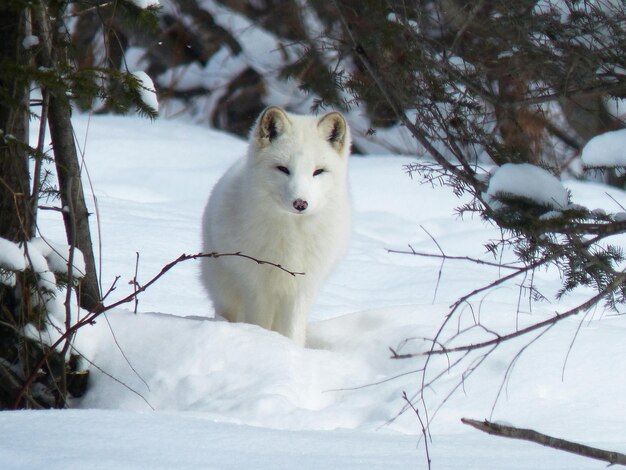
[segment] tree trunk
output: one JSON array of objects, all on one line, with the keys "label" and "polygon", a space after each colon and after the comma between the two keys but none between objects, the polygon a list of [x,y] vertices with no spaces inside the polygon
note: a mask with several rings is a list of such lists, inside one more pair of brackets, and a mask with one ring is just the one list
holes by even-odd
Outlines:
[{"label": "tree trunk", "polygon": [[86,207],[83,188],[80,176],[81,172],[73,134],[69,104],[51,95],[49,106],[49,122],[61,197],[64,210],[63,215],[68,243],[78,248],[83,254],[86,266],[86,272],[81,284],[79,302],[81,307],[93,311],[97,310],[100,306],[100,292],[96,272],[95,259],[89,225],[89,213]]},{"label": "tree trunk", "polygon": [[[49,98],[48,118],[61,199],[68,244],[79,249],[84,256],[86,272],[81,284],[79,299],[80,306],[88,310],[95,311],[100,308],[100,291],[96,272],[95,259],[89,225],[89,215],[85,202],[80,165],[73,134],[71,119],[71,106],[66,96],[56,96],[52,90],[48,90]],[[53,67],[58,63],[68,62],[62,49],[63,39],[58,37],[58,27],[51,23],[50,14],[46,10],[45,2],[41,2],[36,14],[36,21],[42,41],[42,66]],[[63,11],[56,11],[53,16],[60,17]],[[56,44],[62,44],[57,51]]]},{"label": "tree trunk", "polygon": [[[30,238],[34,220],[30,203],[29,156],[27,149],[28,139],[29,81],[24,74],[15,72],[28,63],[29,55],[22,45],[26,21],[24,9],[3,2],[0,6],[0,92],[0,237],[16,242],[24,242]],[[35,276],[27,272],[17,272],[14,287],[0,283],[0,409],[13,408],[17,396],[24,384],[24,378],[31,373],[34,360],[45,347],[37,341],[23,335],[24,326],[29,324],[40,325],[45,312],[31,301],[37,288]],[[55,381],[63,367],[62,357],[51,355],[35,393],[28,391],[16,406],[35,408],[54,406],[58,395]],[[53,372],[52,363],[56,367]]]},{"label": "tree trunk", "polygon": [[[5,73],[0,74],[0,89],[4,91],[0,99],[0,237],[15,241],[22,241],[28,238],[32,221],[29,209],[29,181],[28,158],[23,144],[27,142],[28,120],[28,107],[27,82],[17,74]],[[3,64],[16,64],[25,61],[24,50],[19,42],[24,16],[8,7],[0,6],[0,59]]]},{"label": "tree trunk", "polygon": [[[27,133],[26,84],[13,73],[0,73],[0,87],[6,94],[0,95],[0,237],[13,241],[23,241],[28,238],[30,222],[28,199],[29,193],[29,177],[27,156],[22,145]],[[15,333],[17,327],[24,324],[23,296],[21,292],[21,284],[13,287],[0,283],[0,409],[8,408],[21,382],[10,366],[18,362],[23,351],[20,347],[20,338]],[[22,15],[9,7],[0,5],[0,64],[16,64],[22,61],[19,39],[21,35]]]}]

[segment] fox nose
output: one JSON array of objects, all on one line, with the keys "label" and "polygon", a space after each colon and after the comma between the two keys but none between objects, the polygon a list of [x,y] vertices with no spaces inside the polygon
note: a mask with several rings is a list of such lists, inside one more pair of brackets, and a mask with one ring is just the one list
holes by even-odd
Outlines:
[{"label": "fox nose", "polygon": [[306,210],[308,206],[308,202],[304,200],[300,199],[296,199],[293,203],[293,206],[297,211],[302,212]]}]

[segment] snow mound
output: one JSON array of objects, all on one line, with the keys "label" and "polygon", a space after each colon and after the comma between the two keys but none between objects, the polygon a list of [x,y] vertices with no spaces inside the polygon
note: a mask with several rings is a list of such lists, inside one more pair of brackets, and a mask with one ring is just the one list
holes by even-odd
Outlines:
[{"label": "snow mound", "polygon": [[[420,328],[418,308],[412,308],[354,314],[311,324],[308,339],[311,347],[301,348],[285,337],[255,326],[196,317],[184,318],[155,313],[134,314],[125,310],[117,310],[80,333],[77,347],[104,371],[115,371],[115,377],[125,385],[97,372],[92,375],[91,391],[72,405],[85,408],[139,410],[194,411],[221,421],[278,429],[315,430],[370,428],[383,425],[401,409],[402,404],[395,400],[384,401],[370,408],[371,395],[355,388],[411,369],[415,366],[407,362],[389,360],[388,345],[398,345],[407,335],[418,335]],[[401,397],[403,383],[391,381],[376,391],[387,396]],[[398,431],[413,432],[415,424],[409,415],[392,426]],[[137,331],[150,341],[136,341]]]}]

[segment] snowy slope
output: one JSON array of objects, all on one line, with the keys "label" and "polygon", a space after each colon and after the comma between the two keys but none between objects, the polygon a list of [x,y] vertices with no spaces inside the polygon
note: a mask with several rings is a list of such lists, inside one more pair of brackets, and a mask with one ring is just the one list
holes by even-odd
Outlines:
[{"label": "snowy slope", "polygon": [[[426,468],[423,440],[418,444],[421,428],[413,411],[398,414],[406,407],[401,392],[414,396],[422,380],[423,358],[391,361],[389,347],[411,353],[429,348],[423,338],[434,336],[452,301],[500,276],[497,268],[447,261],[441,270],[440,260],[388,253],[386,248],[438,252],[431,235],[448,254],[485,257],[482,244],[499,233],[479,220],[459,220],[452,211],[458,202],[447,188],[433,188],[410,179],[403,169],[409,157],[352,157],[351,184],[355,212],[353,241],[348,255],[331,278],[313,308],[307,349],[296,348],[288,339],[256,327],[212,320],[212,309],[199,283],[197,262],[180,264],[141,298],[136,315],[129,309],[114,311],[79,333],[76,346],[94,364],[89,394],[72,402],[73,410],[62,412],[17,412],[0,414],[0,468],[42,468],[93,468]],[[460,423],[460,417],[500,420],[593,445],[626,451],[626,378],[619,365],[626,352],[624,320],[598,309],[584,317],[563,321],[532,345],[518,361],[499,395],[508,366],[524,342],[507,345],[486,360],[448,400],[470,362],[443,375],[424,395],[431,420],[433,468],[489,468],[578,469],[601,468],[604,464],[527,444],[482,435]],[[211,188],[232,161],[244,153],[245,143],[222,133],[173,121],[150,121],[131,118],[78,116],[75,123],[98,206],[104,290],[121,275],[110,302],[129,293],[139,252],[139,282],[145,282],[179,254],[199,252],[200,215]],[[488,326],[504,333],[572,307],[585,298],[579,292],[561,304],[535,304],[531,310],[513,283],[475,299],[448,334],[479,317]],[[598,185],[570,183],[574,203],[591,205],[612,203],[606,193],[623,203],[626,194]],[[42,233],[63,242],[62,223],[46,210]],[[541,272],[536,277],[550,292],[559,287],[558,272]],[[447,370],[446,358],[430,361],[427,380]],[[35,449],[29,440],[38,435]]]}]

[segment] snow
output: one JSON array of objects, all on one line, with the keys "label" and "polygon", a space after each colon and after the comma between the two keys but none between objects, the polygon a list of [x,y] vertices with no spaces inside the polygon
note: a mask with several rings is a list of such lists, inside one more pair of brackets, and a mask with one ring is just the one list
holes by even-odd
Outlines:
[{"label": "snow", "polygon": [[[71,249],[68,245],[51,241],[43,238],[33,237],[27,244],[26,249],[15,243],[0,237],[0,268],[4,268],[15,271],[21,271],[25,269],[27,265],[37,273],[51,272],[67,274]],[[73,273],[74,277],[80,277],[84,276],[85,268],[85,263],[83,255],[81,251],[75,248],[73,251]]]},{"label": "snow", "polygon": [[584,147],[582,151],[581,158],[584,165],[589,168],[597,168],[601,167],[610,168],[621,167],[626,166],[626,129],[622,129],[615,131],[607,132],[592,138]]},{"label": "snow", "polygon": [[144,9],[160,7],[160,1],[158,0],[130,0],[134,5],[141,9]]},{"label": "snow", "polygon": [[[160,114],[166,117],[188,116],[198,122],[208,123],[228,91],[230,83],[246,70],[251,69],[263,76],[265,94],[264,102],[285,107],[294,112],[307,113],[314,104],[314,95],[303,91],[298,80],[286,79],[279,73],[285,64],[298,62],[303,52],[301,45],[296,42],[286,42],[245,16],[219,2],[212,0],[203,0],[197,4],[209,13],[219,27],[223,28],[236,39],[242,50],[236,54],[224,43],[205,63],[195,62],[169,68],[154,78],[159,85],[179,91],[182,97],[188,91],[200,88],[212,91],[207,96],[196,96],[192,101],[171,97],[161,103]],[[403,126],[395,126],[385,129],[378,129],[375,136],[371,135],[369,121],[360,108],[355,107],[345,115],[351,126],[354,145],[366,153],[413,153],[418,146]],[[324,27],[316,18],[316,14],[305,0],[297,3],[309,37],[317,37],[324,31]],[[197,31],[196,19],[191,15],[184,14],[171,2],[163,2],[163,13],[169,14],[181,21],[192,31]],[[137,47],[127,51],[127,66],[141,68],[147,50]],[[323,48],[316,52],[322,55],[327,63],[333,63],[338,59],[331,49]],[[353,98],[345,91],[342,96],[347,102]]]},{"label": "snow", "polygon": [[26,265],[23,252],[19,245],[3,238],[0,238],[0,268],[7,268],[5,269],[20,271],[25,269]]},{"label": "snow", "polygon": [[[67,274],[68,270],[70,251],[70,246],[36,237],[27,242],[26,248],[5,239],[0,238],[0,268],[10,271],[23,271],[28,266],[35,272],[47,278],[50,282],[54,283],[54,278],[46,274],[59,273]],[[78,278],[83,277],[85,272],[85,264],[83,255],[78,249],[74,249],[73,258],[73,277]],[[10,273],[3,273],[0,281],[9,285],[14,285],[14,275]]]},{"label": "snow", "polygon": [[[27,324],[24,331],[25,336],[37,339],[43,337],[48,339],[50,345],[59,338],[64,328],[66,315],[69,313],[75,319],[78,310],[75,299],[70,299],[70,309],[66,310],[64,297],[58,288],[55,273],[68,274],[68,270],[71,248],[65,244],[38,237],[34,237],[24,244],[16,244],[0,237],[0,283],[10,286],[16,286],[16,272],[27,268],[37,273],[38,293],[31,298],[34,305],[44,304],[51,323],[41,331],[32,324]],[[85,261],[81,251],[74,247],[72,261],[72,277],[77,278],[83,277],[85,272]]]},{"label": "snow", "polygon": [[44,255],[40,249],[40,243],[36,240],[31,240],[26,243],[26,247],[24,249],[24,255],[27,265],[27,267],[36,273],[40,274],[49,273],[50,271],[47,260]]},{"label": "snow", "polygon": [[14,271],[21,271],[26,268],[26,264],[22,250],[17,244],[5,239],[0,238],[0,283],[9,286],[15,286],[16,279]]},{"label": "snow", "polygon": [[[45,259],[45,265],[42,265],[35,271],[40,272],[49,270],[55,273],[67,274],[68,270],[71,248],[69,245],[52,241],[37,237],[29,240],[29,245],[30,249],[35,248]],[[73,277],[78,278],[83,277],[86,269],[83,254],[79,249],[74,248],[72,256]]]},{"label": "snow", "polygon": [[[199,281],[197,261],[179,264],[140,298],[136,315],[132,304],[110,312],[77,333],[76,348],[92,363],[89,392],[64,411],[0,413],[0,469],[50,468],[189,469],[269,468],[427,468],[420,423],[412,411],[404,412],[403,391],[413,398],[422,380],[423,357],[392,361],[389,346],[402,353],[426,351],[450,307],[459,297],[498,278],[503,273],[489,266],[388,253],[387,248],[438,252],[431,235],[447,254],[487,258],[482,244],[499,236],[497,230],[478,219],[458,219],[453,210],[460,202],[448,190],[411,181],[404,169],[410,157],[352,157],[350,178],[354,209],[354,234],[351,249],[314,303],[306,349],[281,336],[254,326],[216,321]],[[625,321],[600,307],[584,316],[563,320],[530,346],[519,359],[514,358],[526,341],[513,342],[498,349],[471,375],[462,374],[481,357],[473,354],[459,367],[447,369],[454,357],[435,357],[429,363],[426,382],[442,374],[423,394],[431,421],[429,449],[434,469],[600,469],[604,464],[531,444],[484,435],[460,423],[461,417],[496,420],[599,447],[625,452],[626,375],[616,373],[615,360],[626,355]],[[245,152],[245,142],[220,132],[175,121],[99,116],[76,116],[76,136],[88,136],[85,157],[98,207],[92,233],[101,233],[102,283],[106,291],[117,275],[122,276],[107,301],[112,302],[131,292],[137,252],[139,256],[138,282],[144,283],[180,254],[200,252],[200,216],[211,188],[233,160]],[[479,318],[484,327],[504,333],[547,318],[581,303],[589,292],[576,292],[557,303],[535,303],[531,309],[514,282],[471,301],[444,333],[447,339]],[[565,183],[575,202],[594,208],[626,201],[625,192],[599,185],[573,181]],[[63,240],[63,223],[55,212],[42,212],[41,232],[54,240]],[[536,272],[535,279],[549,295],[561,285],[558,271]],[[470,330],[450,345],[484,337],[484,331]]]},{"label": "snow", "polygon": [[[202,66],[198,63],[186,64],[171,68],[155,78],[157,82],[164,86],[174,86],[177,90],[186,91],[200,86],[213,91],[209,97],[198,97],[191,105],[203,110],[198,113],[206,116],[204,110],[213,108],[226,90],[231,80],[250,67],[263,76],[266,83],[264,99],[277,105],[308,109],[313,99],[300,90],[298,82],[294,80],[285,80],[280,77],[280,69],[287,61],[295,61],[299,56],[300,46],[293,44],[286,44],[244,16],[212,0],[204,0],[198,4],[203,8],[210,12],[217,25],[224,28],[236,37],[242,51],[234,56],[228,46],[224,45]],[[172,108],[172,103],[169,99],[164,108],[165,115],[174,115],[180,111],[176,105]],[[173,15],[181,16],[174,4],[164,4],[165,9],[169,8]],[[192,23],[195,19],[189,18]]]},{"label": "snow", "polygon": [[152,80],[144,71],[140,71],[133,72],[134,77],[138,80],[140,87],[139,91],[142,101],[149,107],[158,113],[159,107],[154,84]]},{"label": "snow", "polygon": [[527,163],[517,164],[508,163],[496,168],[489,181],[487,195],[496,200],[503,197],[512,197],[534,202],[538,204],[556,209],[564,209],[568,204],[568,195],[567,191],[558,179],[546,170],[535,165]]},{"label": "snow", "polygon": [[38,43],[40,42],[38,37],[33,35],[27,35],[29,36],[25,36],[22,42],[22,47],[27,50],[40,44]]}]

